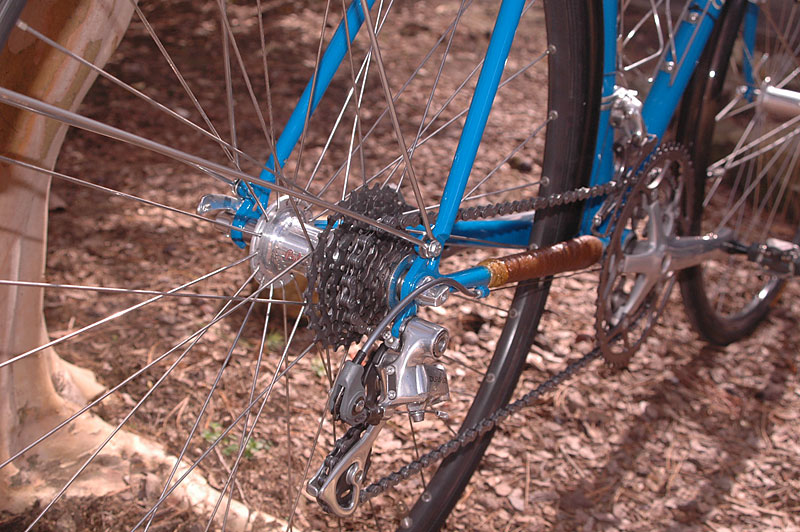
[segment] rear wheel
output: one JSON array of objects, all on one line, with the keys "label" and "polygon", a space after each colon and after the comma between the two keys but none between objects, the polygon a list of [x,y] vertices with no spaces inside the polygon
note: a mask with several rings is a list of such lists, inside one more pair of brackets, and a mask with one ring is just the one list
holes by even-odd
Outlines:
[{"label": "rear wheel", "polygon": [[[723,19],[687,93],[678,126],[678,134],[692,150],[696,177],[688,186],[687,231],[695,235],[731,230],[736,241],[746,246],[768,244],[768,238],[797,243],[800,220],[800,138],[798,134],[800,91],[800,34],[797,30],[800,8],[797,2],[728,2]],[[781,288],[782,280],[743,254],[733,254],[722,260],[712,261],[683,272],[681,286],[687,312],[701,335],[711,342],[726,345],[750,334],[769,311]]]},{"label": "rear wheel", "polygon": [[[94,121],[88,131],[71,131],[53,174],[49,161],[14,151],[15,128],[1,129],[4,167],[24,171],[24,181],[54,179],[53,194],[65,200],[51,216],[47,281],[42,284],[38,271],[2,271],[1,300],[43,302],[54,339],[50,344],[37,337],[1,356],[2,369],[18,367],[53,347],[68,361],[91,369],[110,392],[88,402],[112,424],[69,465],[68,477],[43,504],[68,496],[76,479],[95,466],[106,437],[123,428],[162,442],[177,458],[165,470],[147,470],[148,489],[136,494],[143,512],[125,512],[116,526],[130,527],[167,511],[161,496],[184,479],[184,466],[197,467],[221,493],[209,511],[225,517],[234,497],[308,529],[326,529],[337,523],[315,507],[300,503],[304,483],[343,431],[324,410],[328,391],[348,350],[317,347],[302,311],[314,300],[304,300],[300,277],[282,284],[268,277],[254,288],[248,258],[207,222],[190,216],[202,192],[229,192],[217,186],[204,164],[177,164],[145,150],[134,139],[102,139]],[[343,3],[306,7],[209,3],[190,7],[140,3],[127,36],[79,111],[100,123],[136,133],[175,149],[179,161],[195,155],[251,176],[258,171],[290,109],[278,101],[292,98],[313,70],[318,51],[340,19]],[[528,3],[465,199],[465,206],[565,191],[584,184],[590,168],[599,104],[599,2],[573,1]],[[416,4],[413,10],[378,1],[373,11],[389,83],[427,207],[439,200],[463,116],[485,46],[495,10],[466,1],[458,5]],[[515,294],[498,289],[486,302],[456,300],[424,316],[448,328],[456,344],[446,357],[452,398],[443,408],[449,415],[417,424],[394,418],[376,444],[368,481],[391,472],[504,404],[512,394],[543,310],[550,283],[524,283]],[[387,183],[399,187],[407,202],[418,207],[387,112],[382,83],[363,28],[282,174],[325,202],[337,203],[365,184]],[[442,465],[432,479],[423,474],[388,495],[376,499],[347,526],[354,529],[401,527],[423,530],[439,528],[453,508],[492,437],[488,435]],[[65,408],[39,426],[26,421],[9,449],[0,448],[1,468],[34,468],[36,451],[89,411]],[[579,206],[571,205],[537,213],[531,243],[545,246],[571,236],[577,229]],[[462,269],[495,253],[473,239],[456,235],[448,242],[442,270]],[[14,64],[22,42],[50,49],[60,34],[39,26],[23,12],[24,25],[11,35],[4,60]],[[82,80],[90,72],[73,53],[59,49],[56,54]],[[44,97],[2,78],[0,87],[37,99]],[[273,23],[281,10],[289,10],[286,24]],[[307,27],[322,28],[320,36],[306,38]],[[308,219],[324,216],[323,209],[311,208]],[[40,313],[25,314],[39,328]],[[481,344],[496,341],[494,356]],[[9,116],[33,116],[27,108]],[[80,56],[92,62],[91,49]]]}]

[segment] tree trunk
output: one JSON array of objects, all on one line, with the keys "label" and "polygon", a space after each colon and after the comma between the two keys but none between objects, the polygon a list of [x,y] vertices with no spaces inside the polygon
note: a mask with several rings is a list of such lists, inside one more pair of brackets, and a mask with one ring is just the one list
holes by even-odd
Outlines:
[{"label": "tree trunk", "polygon": [[[62,360],[51,347],[0,369],[0,463],[41,436],[104,390],[91,372]],[[30,509],[35,503],[46,504],[114,428],[93,414],[86,413],[33,449],[0,470],[0,511],[19,513]],[[43,281],[46,254],[49,176],[16,166],[0,163],[0,280]],[[20,20],[102,68],[121,39],[134,12],[130,0],[29,0]],[[0,71],[4,87],[74,111],[88,91],[97,74],[29,34],[15,29],[0,57]],[[152,499],[159,495],[161,483],[152,473],[170,469],[175,460],[156,444],[122,430],[104,450],[102,464],[92,464],[67,493],[72,496],[99,496],[129,489],[138,494],[143,486]],[[64,124],[0,104],[0,154],[52,170],[68,128]],[[43,314],[43,288],[0,285],[0,363],[49,342]],[[198,473],[177,494],[177,498],[202,514],[212,509],[218,495]],[[233,530],[253,527],[256,517],[262,525],[276,520],[250,512],[240,503],[233,503],[228,523]],[[140,470],[138,481],[131,472]]]},{"label": "tree trunk", "polygon": [[[66,363],[50,348],[0,370],[0,460],[4,460],[66,417],[102,389],[90,372]],[[12,165],[2,165],[0,187],[0,278],[8,280],[43,281],[46,249],[49,178],[43,174]],[[107,0],[30,0],[21,17],[28,24],[91,61],[103,66],[121,38],[133,12],[131,2]],[[96,77],[92,72],[31,35],[14,30],[0,59],[4,87],[75,111]],[[0,109],[0,153],[52,170],[67,130],[66,125],[3,105]],[[2,285],[0,296],[0,361],[43,345],[49,340],[43,316],[43,289]],[[22,466],[16,462],[0,470],[0,488],[9,495],[6,500],[7,509],[19,511],[35,500],[39,491],[37,485],[18,470]]]}]

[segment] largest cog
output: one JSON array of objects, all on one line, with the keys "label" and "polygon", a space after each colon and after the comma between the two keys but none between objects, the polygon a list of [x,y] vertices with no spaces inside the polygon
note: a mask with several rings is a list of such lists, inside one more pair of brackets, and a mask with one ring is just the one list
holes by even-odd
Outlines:
[{"label": "largest cog", "polygon": [[675,281],[675,272],[667,268],[665,247],[668,239],[680,234],[682,219],[682,205],[687,174],[693,171],[689,155],[683,147],[677,144],[668,144],[657,149],[648,158],[634,180],[634,185],[622,194],[624,204],[617,212],[617,218],[611,221],[613,228],[603,261],[600,277],[596,315],[596,333],[601,352],[606,362],[615,367],[625,367],[633,355],[641,346],[662,312]]},{"label": "largest cog", "polygon": [[[412,252],[412,245],[366,223],[336,214],[328,217],[327,223],[312,254],[307,274],[308,284],[304,297],[308,303],[306,311],[310,327],[315,333],[317,342],[330,348],[348,347],[370,332],[389,311],[387,291],[391,278],[400,262]],[[341,205],[351,210],[400,229],[400,215],[412,208],[404,202],[400,193],[390,188],[377,186],[371,189],[365,188],[353,192]]]}]

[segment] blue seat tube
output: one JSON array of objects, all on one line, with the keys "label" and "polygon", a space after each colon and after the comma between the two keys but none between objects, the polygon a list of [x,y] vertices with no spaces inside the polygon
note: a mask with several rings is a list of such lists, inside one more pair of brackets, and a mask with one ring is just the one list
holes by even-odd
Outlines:
[{"label": "blue seat tube", "polygon": [[479,77],[442,197],[440,209],[433,230],[434,237],[441,242],[445,242],[450,236],[461,201],[471,172],[508,55],[524,6],[524,0],[504,0],[501,5]]},{"label": "blue seat tube", "polygon": [[[665,60],[673,62],[675,70],[671,71],[664,69],[659,71],[642,109],[642,113],[648,132],[661,138],[669,124],[686,87],[689,82],[713,29],[716,20],[721,11],[721,7],[716,5],[714,0],[696,1],[689,11],[690,18],[681,22],[675,33],[674,40],[677,59],[669,52]],[[696,21],[691,20],[694,15]]]},{"label": "blue seat tube", "polygon": [[[603,63],[602,102],[606,102],[614,94],[617,73],[616,56],[618,2],[614,0],[605,0],[603,4]],[[590,182],[592,186],[610,181],[614,174],[614,155],[613,151],[614,131],[610,124],[610,105],[602,105],[598,126],[598,132]],[[591,234],[593,225],[593,219],[603,202],[603,197],[587,201],[582,218],[580,230],[580,234]]]}]

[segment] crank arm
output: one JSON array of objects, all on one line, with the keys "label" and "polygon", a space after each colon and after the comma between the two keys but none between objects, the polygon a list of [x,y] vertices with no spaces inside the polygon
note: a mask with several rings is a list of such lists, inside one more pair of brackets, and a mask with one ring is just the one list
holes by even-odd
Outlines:
[{"label": "crank arm", "polygon": [[724,227],[718,234],[711,233],[703,236],[693,237],[674,237],[667,243],[666,250],[668,258],[668,271],[678,271],[699,265],[709,260],[720,259],[727,255],[725,249],[733,239],[733,231]]},{"label": "crank arm", "polygon": [[684,236],[667,238],[659,242],[654,246],[648,245],[640,252],[634,252],[625,256],[622,266],[623,272],[653,275],[661,275],[697,266],[709,260],[720,259],[727,255],[727,250],[733,241],[733,232],[726,228],[716,234],[712,233],[702,236]]},{"label": "crank arm", "polygon": [[382,421],[376,425],[370,425],[362,435],[331,469],[328,473],[321,486],[317,487],[317,478],[325,475],[326,466],[324,464],[307,485],[306,490],[335,515],[346,517],[352,515],[358,507],[363,483],[365,479],[368,458],[373,444],[386,422]]}]

